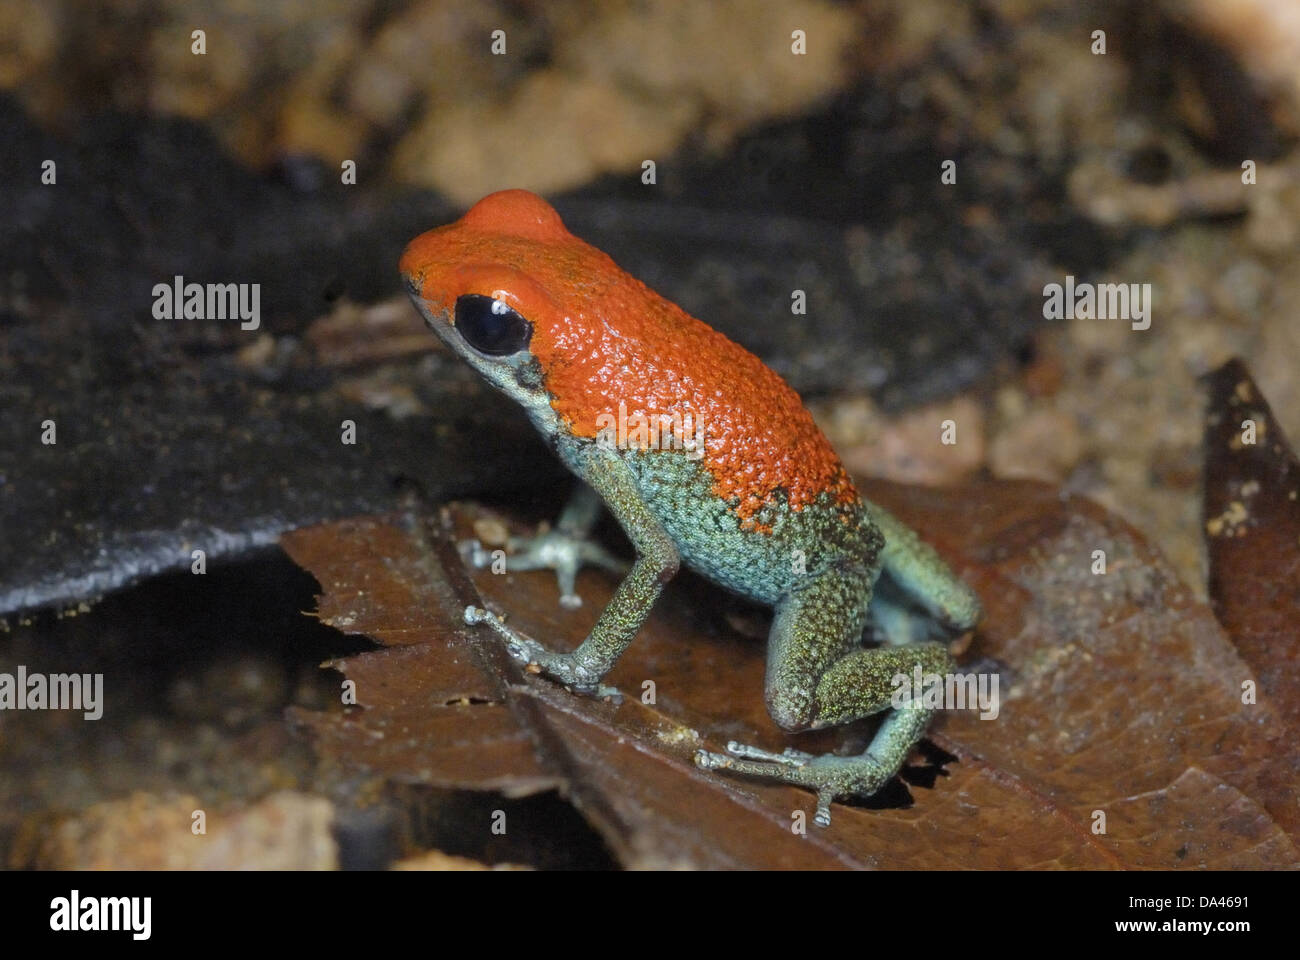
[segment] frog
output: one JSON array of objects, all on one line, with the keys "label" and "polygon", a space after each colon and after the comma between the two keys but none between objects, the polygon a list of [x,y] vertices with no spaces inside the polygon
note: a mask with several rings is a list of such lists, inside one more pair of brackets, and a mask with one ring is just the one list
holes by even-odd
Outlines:
[{"label": "frog", "polygon": [[[624,271],[607,254],[570,233],[554,208],[537,194],[515,188],[486,195],[457,220],[411,239],[397,265],[407,292],[429,329],[487,383],[517,403],[556,456],[581,481],[553,527],[511,542],[513,570],[553,570],[565,605],[576,605],[575,575],[586,564],[619,572],[620,582],[586,637],[570,652],[555,651],[478,606],[465,609],[465,622],[490,627],[518,662],[579,694],[604,695],[603,680],[632,642],[666,586],[683,566],[724,589],[772,610],[763,693],[768,713],[781,730],[794,733],[837,726],[879,713],[887,713],[861,754],[815,754],[791,748],[778,752],[732,741],[722,753],[699,748],[692,760],[702,770],[793,785],[816,793],[815,824],[829,827],[831,804],[872,797],[896,776],[927,729],[935,709],[897,698],[900,676],[947,674],[955,665],[950,645],[976,626],[982,611],[977,595],[915,531],[863,496],[796,391],[761,359]],[[607,509],[636,551],[630,566],[592,541],[593,529]],[[480,566],[490,554],[473,542],[469,553]],[[639,417],[635,429],[615,430],[619,417]],[[657,435],[642,428],[647,421],[665,426]]]}]

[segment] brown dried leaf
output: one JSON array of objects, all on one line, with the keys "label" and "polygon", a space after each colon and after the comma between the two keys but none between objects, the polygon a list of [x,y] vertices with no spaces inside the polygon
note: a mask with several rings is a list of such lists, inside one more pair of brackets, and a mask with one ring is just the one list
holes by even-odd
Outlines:
[{"label": "brown dried leaf", "polygon": [[294,710],[294,718],[312,730],[319,750],[399,781],[498,790],[516,796],[562,783],[538,762],[529,730],[505,703],[501,679],[479,665],[473,645],[466,642],[454,614],[455,601],[437,555],[419,521],[406,517],[388,519],[363,519],[300,529],[286,534],[280,541],[291,557],[315,575],[324,589],[317,612],[322,621],[347,633],[372,637],[386,648],[329,662],[355,684],[356,703],[365,708],[340,715]]},{"label": "brown dried leaf", "polygon": [[[322,617],[385,642],[405,644],[337,663],[357,683],[361,709],[344,718],[303,715],[324,749],[342,761],[410,780],[524,792],[559,783],[625,865],[715,867],[1074,867],[1279,866],[1296,864],[1295,753],[1270,707],[1241,704],[1241,682],[1253,676],[1206,607],[1198,605],[1165,563],[1131,528],[1095,505],[1031,482],[975,483],[956,491],[922,490],[869,481],[863,490],[923,532],[978,589],[987,609],[965,669],[996,672],[1003,691],[996,721],[953,710],[937,720],[930,739],[952,755],[906,772],[911,794],[899,783],[868,803],[835,806],[831,828],[792,832],[795,811],[811,811],[813,797],[806,791],[699,771],[690,759],[699,745],[719,749],[730,739],[812,750],[862,749],[874,724],[869,720],[838,730],[789,737],[772,723],[763,706],[764,645],[734,633],[714,587],[686,576],[673,583],[609,680],[626,695],[620,704],[577,697],[551,682],[521,674],[486,628],[460,627],[461,608],[480,601],[509,614],[512,625],[558,648],[571,648],[585,635],[615,586],[605,575],[589,570],[578,579],[584,607],[563,610],[549,574],[465,574],[445,530],[403,518],[313,528],[285,537],[285,548],[323,583]],[[456,508],[456,536],[467,536],[480,512]],[[1107,574],[1092,574],[1093,550],[1106,551]],[[458,693],[486,702],[447,707]],[[654,703],[641,702],[645,681],[654,681]],[[1105,833],[1093,833],[1097,810],[1105,813]]]},{"label": "brown dried leaf", "polygon": [[[1295,682],[1300,661],[1300,464],[1265,399],[1241,362],[1233,359],[1208,377],[1209,405],[1205,435],[1205,469],[1204,518],[1210,567],[1209,588],[1213,608],[1244,659],[1258,674],[1261,698],[1271,702],[1289,726],[1293,740],[1300,729],[1300,686]],[[1244,443],[1246,420],[1252,422],[1256,443]]]}]

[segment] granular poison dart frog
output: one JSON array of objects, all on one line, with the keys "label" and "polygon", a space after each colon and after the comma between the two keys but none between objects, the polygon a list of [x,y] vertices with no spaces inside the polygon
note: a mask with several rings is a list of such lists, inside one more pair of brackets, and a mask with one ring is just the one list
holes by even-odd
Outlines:
[{"label": "granular poison dart frog", "polygon": [[[891,710],[863,755],[852,756],[776,753],[732,742],[724,754],[698,751],[698,766],[800,785],[817,792],[816,822],[826,827],[834,799],[871,796],[895,775],[927,726],[932,710],[891,706],[895,675],[946,673],[953,667],[945,639],[971,629],[981,614],[978,600],[928,545],[886,511],[864,500],[794,390],[759,359],[623,271],[605,254],[569,233],[552,207],[529,191],[507,190],[484,197],[458,221],[422,234],[407,246],[399,266],[411,298],[433,331],[490,383],[520,404],[536,427],[582,484],[554,529],[535,538],[510,560],[513,569],[550,568],[558,573],[563,603],[574,604],[574,573],[586,562],[627,573],[588,636],[572,653],[555,653],[484,611],[468,608],[466,621],[487,624],[503,637],[512,656],[578,692],[593,693],[634,638],[663,588],[683,564],[725,588],[775,609],[768,642],[765,696],[770,716],[788,732],[822,728]],[[638,555],[629,569],[586,539],[604,504],[622,526]],[[655,423],[698,424],[701,443],[667,430],[669,442],[650,443],[644,430],[611,431],[612,418],[636,414]],[[878,646],[863,646],[868,627]]]}]

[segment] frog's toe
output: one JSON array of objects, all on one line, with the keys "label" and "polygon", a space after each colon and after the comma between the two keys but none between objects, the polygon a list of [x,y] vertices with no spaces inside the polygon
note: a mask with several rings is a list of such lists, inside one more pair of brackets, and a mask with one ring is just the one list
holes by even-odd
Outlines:
[{"label": "frog's toe", "polygon": [[696,766],[702,769],[718,769],[725,768],[727,764],[731,762],[731,758],[725,755],[701,749],[695,752],[694,759]]},{"label": "frog's toe", "polygon": [[718,769],[765,779],[776,780],[792,783],[801,783],[798,773],[803,762],[736,743],[728,743],[728,754],[723,754],[700,750],[695,753],[695,764],[704,769]]},{"label": "frog's toe", "polygon": [[830,805],[835,799],[834,793],[825,790],[818,791],[818,797],[814,815],[814,821],[818,826],[825,827],[829,827],[831,822],[830,811]]},{"label": "frog's toe", "polygon": [[548,652],[541,644],[507,626],[499,616],[489,611],[473,606],[466,606],[464,613],[464,621],[470,625],[486,624],[503,638],[508,652],[513,658],[526,664],[536,662]]},{"label": "frog's toe", "polygon": [[780,753],[775,753],[753,746],[731,741],[727,745],[727,751],[730,755],[761,761],[799,766],[814,758],[811,754],[789,748]]},{"label": "frog's toe", "polygon": [[457,542],[457,548],[463,562],[477,569],[482,569],[490,565],[492,561],[492,553],[477,539],[466,539]]}]

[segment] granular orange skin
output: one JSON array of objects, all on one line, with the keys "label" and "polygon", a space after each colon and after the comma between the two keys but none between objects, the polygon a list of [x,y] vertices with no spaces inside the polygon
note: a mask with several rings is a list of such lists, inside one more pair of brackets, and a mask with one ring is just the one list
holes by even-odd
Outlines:
[{"label": "granular orange skin", "polygon": [[733,511],[753,529],[753,515],[785,494],[787,504],[797,512],[824,493],[836,504],[856,504],[860,499],[842,464],[793,389],[758,358],[621,270],[608,255],[570,234],[550,204],[526,190],[508,190],[484,197],[457,222],[422,234],[409,244],[399,266],[403,274],[417,283],[426,301],[453,317],[456,298],[466,294],[489,295],[510,305],[534,325],[530,348],[539,361],[554,410],[575,436],[596,438],[601,415],[617,415],[622,401],[629,416],[688,415],[704,425],[704,462],[713,480],[712,493],[734,504]]}]

